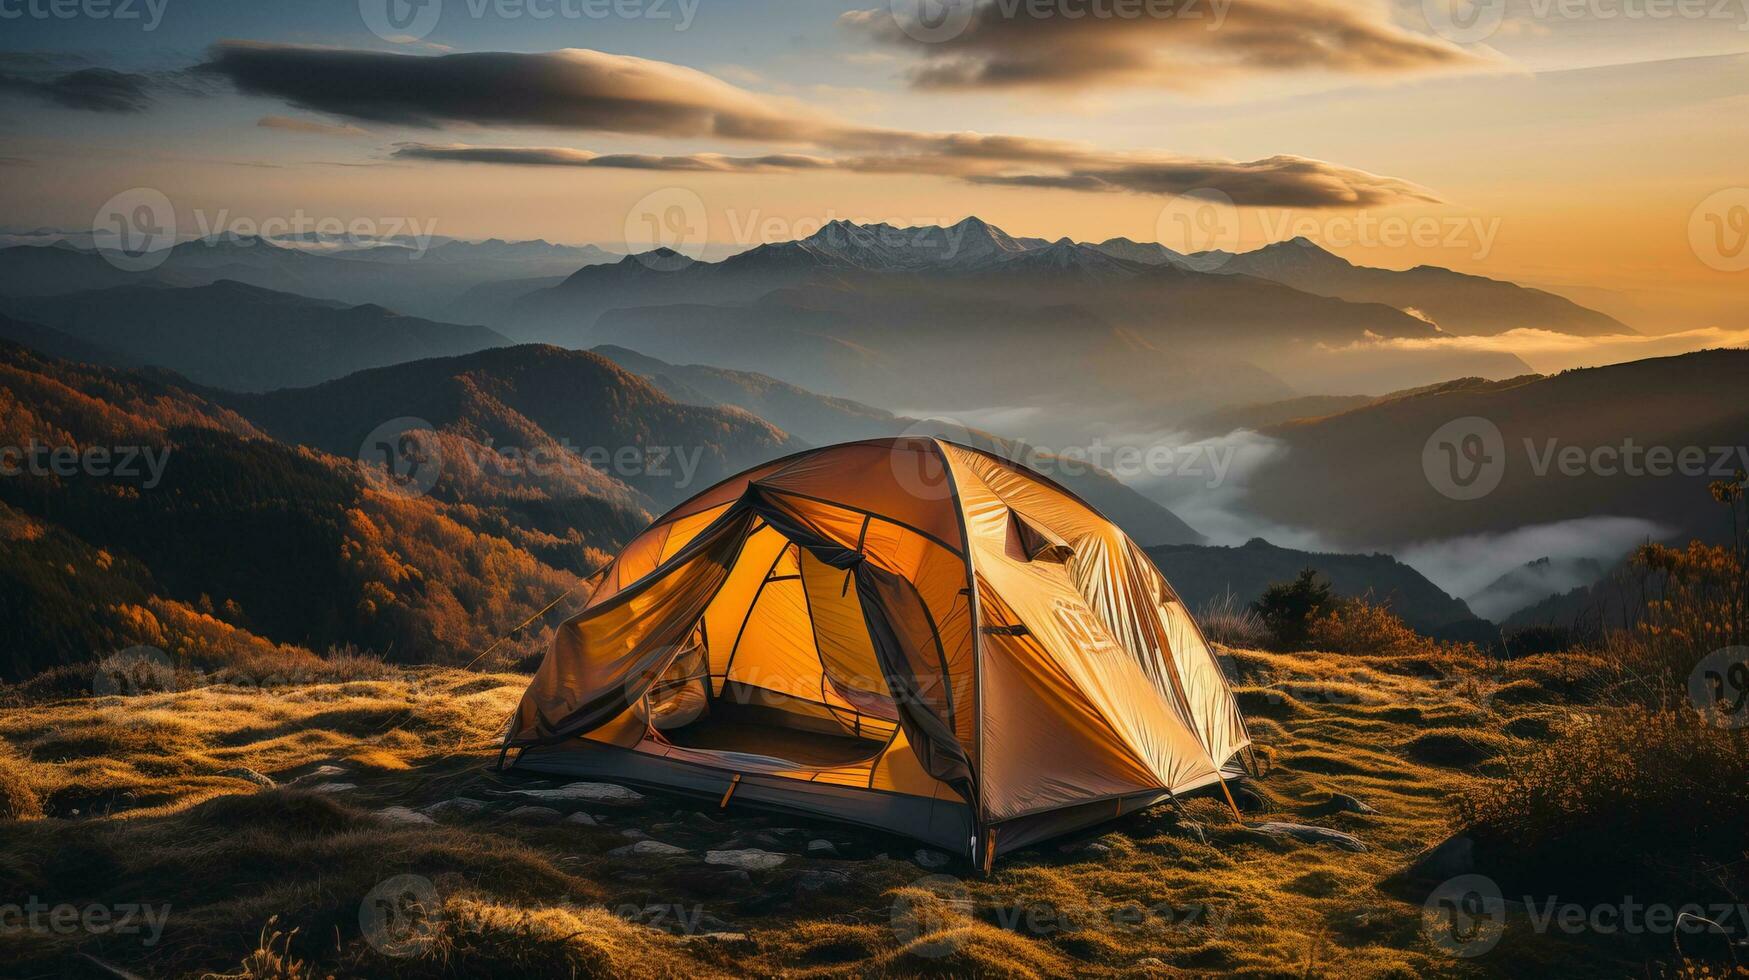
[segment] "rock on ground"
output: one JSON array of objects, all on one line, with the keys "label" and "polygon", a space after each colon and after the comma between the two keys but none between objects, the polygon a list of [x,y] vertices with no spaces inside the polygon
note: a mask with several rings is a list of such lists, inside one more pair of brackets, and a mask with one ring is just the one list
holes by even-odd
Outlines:
[{"label": "rock on ground", "polygon": [[626,787],[617,784],[593,782],[575,782],[555,789],[527,789],[507,791],[512,795],[517,795],[533,799],[551,801],[575,801],[624,804],[638,803],[644,799],[643,795]]},{"label": "rock on ground", "polygon": [[403,806],[395,806],[376,811],[376,816],[394,823],[414,825],[432,825],[436,823],[430,816]]},{"label": "rock on ground", "polygon": [[848,875],[842,872],[826,870],[811,869],[802,872],[796,879],[796,889],[802,892],[816,892],[848,886],[850,879]]},{"label": "rock on ground", "polygon": [[735,850],[716,850],[708,851],[705,859],[707,863],[734,867],[749,871],[758,870],[768,870],[782,865],[787,859],[788,855],[750,848]]},{"label": "rock on ground", "polygon": [[541,821],[557,821],[562,816],[559,811],[548,807],[532,806],[522,806],[511,810],[504,814],[506,818],[514,820]]},{"label": "rock on ground", "polygon": [[308,791],[320,793],[335,793],[349,791],[356,789],[357,785],[351,783],[326,782],[310,786]]},{"label": "rock on ground", "polygon": [[1355,797],[1345,794],[1332,792],[1328,800],[1319,807],[1320,812],[1327,813],[1336,813],[1341,812],[1368,815],[1376,815],[1379,811]]},{"label": "rock on ground", "polygon": [[1363,852],[1369,849],[1358,837],[1327,828],[1298,824],[1275,822],[1268,822],[1252,826],[1250,830],[1274,837],[1289,837],[1307,843],[1323,843],[1332,845],[1342,849],[1357,852]]},{"label": "rock on ground", "polygon": [[950,862],[951,858],[942,852],[926,849],[919,849],[914,854],[913,858],[916,864],[927,869],[935,869],[944,867]]},{"label": "rock on ground", "polygon": [[422,809],[421,813],[434,817],[447,816],[462,816],[471,815],[483,811],[487,806],[486,802],[462,797],[458,797],[435,803]]},{"label": "rock on ground", "polygon": [[610,850],[608,853],[613,856],[675,856],[687,854],[687,849],[655,840],[638,840],[631,844]]},{"label": "rock on ground", "polygon": [[599,821],[593,816],[587,813],[579,812],[566,817],[564,822],[574,824],[585,826],[599,826]]},{"label": "rock on ground", "polygon": [[257,771],[247,767],[237,767],[222,771],[218,775],[247,781],[269,790],[277,785],[273,779]]}]

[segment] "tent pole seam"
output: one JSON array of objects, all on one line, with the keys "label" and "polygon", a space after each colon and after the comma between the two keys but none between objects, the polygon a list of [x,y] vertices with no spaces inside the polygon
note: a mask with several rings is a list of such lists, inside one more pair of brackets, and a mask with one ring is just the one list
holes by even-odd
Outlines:
[{"label": "tent pole seam", "polygon": [[941,439],[931,438],[931,442],[943,466],[961,536],[966,578],[974,686],[973,703],[974,744],[977,757],[974,770],[976,799],[973,806],[974,837],[983,841],[987,815],[983,771],[985,763],[984,749],[983,644],[980,625],[981,616],[973,549],[960,492],[951,461]]}]

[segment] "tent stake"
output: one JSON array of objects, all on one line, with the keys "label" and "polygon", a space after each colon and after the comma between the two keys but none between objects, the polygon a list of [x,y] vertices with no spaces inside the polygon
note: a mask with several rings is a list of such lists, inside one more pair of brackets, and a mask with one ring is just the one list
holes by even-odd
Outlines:
[{"label": "tent stake", "polygon": [[993,827],[988,830],[986,837],[982,871],[984,875],[989,875],[991,871],[995,854],[998,828]]},{"label": "tent stake", "polygon": [[719,809],[726,808],[741,779],[741,775],[737,773],[733,777],[719,804]]}]

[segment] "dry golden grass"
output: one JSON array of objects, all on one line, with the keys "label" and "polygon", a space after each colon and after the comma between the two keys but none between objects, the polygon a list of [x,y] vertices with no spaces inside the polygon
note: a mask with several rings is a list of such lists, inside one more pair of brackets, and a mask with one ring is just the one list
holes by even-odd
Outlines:
[{"label": "dry golden grass", "polygon": [[[1156,807],[1076,837],[1004,856],[987,879],[955,864],[946,879],[907,860],[916,844],[656,796],[593,827],[507,820],[498,791],[527,783],[491,771],[492,740],[526,678],[429,668],[381,678],[264,689],[225,687],[28,703],[0,715],[0,800],[39,799],[49,818],[0,823],[0,888],[49,902],[168,903],[173,909],[161,942],[150,948],[117,936],[0,934],[0,959],[25,976],[54,974],[79,949],[147,977],[526,976],[652,977],[986,975],[1404,977],[1504,974],[1640,975],[1639,952],[1608,943],[1513,934],[1483,962],[1456,961],[1422,937],[1420,898],[1379,887],[1454,828],[1453,800],[1485,789],[1564,730],[1574,709],[1546,690],[1524,699],[1497,696],[1517,683],[1548,684],[1542,674],[1436,652],[1335,655],[1234,652],[1240,695],[1269,772],[1246,785],[1247,819],[1314,824],[1357,835],[1369,848],[1361,853],[1267,837],[1234,820],[1215,796]],[[787,826],[855,840],[853,860],[795,858],[742,882],[698,862],[703,847]],[[381,881],[412,874],[431,882],[440,909],[424,942],[406,956],[389,955],[365,940],[360,903]],[[489,801],[491,811],[422,825],[390,823],[372,812],[393,805],[417,807],[460,796]],[[269,791],[219,773],[243,765],[287,783],[323,764],[342,766],[349,792],[311,792],[320,778]],[[691,856],[665,859],[614,857],[630,827],[689,847]],[[678,931],[625,914],[651,904],[709,916],[712,927]],[[1348,793],[1377,808],[1376,816],[1331,811],[1331,793]],[[803,892],[802,875],[825,870],[845,875],[829,888]]]}]

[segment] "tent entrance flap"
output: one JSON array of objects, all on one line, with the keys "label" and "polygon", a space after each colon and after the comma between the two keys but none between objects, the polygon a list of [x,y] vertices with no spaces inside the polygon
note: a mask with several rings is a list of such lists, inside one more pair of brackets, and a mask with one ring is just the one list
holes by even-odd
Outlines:
[{"label": "tent entrance flap", "polygon": [[647,737],[666,744],[702,751],[752,755],[795,768],[832,767],[868,762],[886,749],[896,730],[896,710],[887,684],[876,664],[858,596],[847,589],[846,572],[831,567],[763,521],[751,530],[734,566],[700,615],[691,638],[645,695],[639,712],[651,726]]}]

